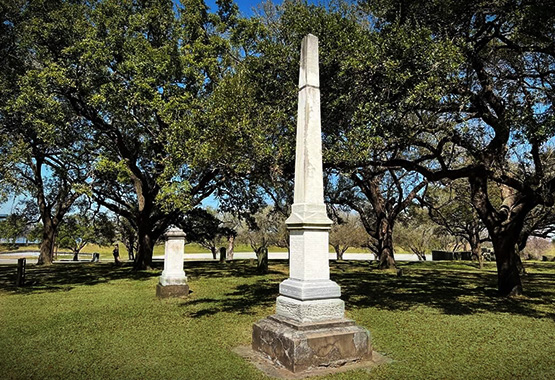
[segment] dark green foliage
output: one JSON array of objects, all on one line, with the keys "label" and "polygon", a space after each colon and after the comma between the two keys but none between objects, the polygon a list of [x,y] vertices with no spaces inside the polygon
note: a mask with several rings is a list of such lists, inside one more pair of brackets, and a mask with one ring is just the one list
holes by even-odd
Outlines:
[{"label": "dark green foliage", "polygon": [[0,148],[1,152],[0,167],[1,176],[0,186],[33,199],[43,226],[40,263],[51,264],[55,237],[60,223],[73,204],[86,190],[85,182],[89,175],[95,149],[92,144],[89,125],[73,112],[69,101],[63,97],[58,89],[69,84],[67,65],[76,65],[67,49],[79,41],[79,36],[73,32],[74,23],[83,13],[82,6],[54,0],[26,2],[20,1],[4,2],[2,9],[2,37],[0,49],[5,53],[0,69]]},{"label": "dark green foliage", "polygon": [[[168,0],[146,1],[122,1],[102,0],[90,2],[58,0],[11,4],[1,16],[10,18],[1,25],[7,31],[1,48],[14,56],[2,63],[2,90],[1,127],[10,130],[9,138],[2,141],[2,148],[11,152],[1,170],[8,174],[1,181],[12,184],[20,177],[8,170],[12,163],[30,156],[39,164],[45,154],[52,173],[51,187],[60,190],[61,196],[51,195],[56,199],[66,199],[58,209],[64,211],[43,222],[45,229],[54,230],[80,192],[87,191],[97,202],[127,220],[138,236],[137,268],[150,266],[153,245],[161,234],[186,211],[197,205],[215,190],[229,161],[218,159],[218,152],[228,152],[218,141],[207,114],[208,99],[223,76],[231,67],[230,43],[226,37],[229,27],[236,23],[236,7],[229,1],[220,1],[219,13],[210,13],[204,1],[188,0],[178,4]],[[40,186],[36,178],[26,189],[34,194]],[[55,154],[55,166],[48,158]],[[75,167],[67,168],[68,159]],[[52,237],[45,244],[53,246]]]},{"label": "dark green foliage", "polygon": [[7,218],[0,221],[0,238],[5,240],[7,242],[8,246],[12,248],[16,246],[16,240],[19,238],[26,237],[27,233],[29,232],[28,221],[22,214],[18,213],[13,213],[9,215],[8,214]]}]

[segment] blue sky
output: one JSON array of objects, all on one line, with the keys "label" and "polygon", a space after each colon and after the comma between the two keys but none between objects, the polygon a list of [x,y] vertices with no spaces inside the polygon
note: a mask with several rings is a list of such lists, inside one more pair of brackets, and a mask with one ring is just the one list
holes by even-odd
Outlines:
[{"label": "blue sky", "polygon": [[[253,14],[252,10],[259,4],[263,1],[253,0],[235,0],[235,3],[238,5],[242,15],[246,16],[250,16]],[[215,10],[217,9],[215,0],[206,0],[207,5],[212,9],[210,10]],[[281,2],[279,1],[273,1],[276,2]]]}]

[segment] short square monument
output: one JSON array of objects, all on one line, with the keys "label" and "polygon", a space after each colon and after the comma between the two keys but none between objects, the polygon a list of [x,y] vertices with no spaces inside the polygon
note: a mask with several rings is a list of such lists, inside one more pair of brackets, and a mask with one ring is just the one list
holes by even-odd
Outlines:
[{"label": "short square monument", "polygon": [[369,332],[344,316],[344,302],[340,299],[341,291],[339,286],[329,278],[329,232],[332,222],[327,216],[323,193],[323,181],[318,56],[318,38],[309,34],[302,40],[299,85],[299,96],[296,147],[294,200],[290,217],[286,221],[290,234],[290,277],[281,283],[279,288],[280,294],[276,302],[276,314],[259,321],[253,325],[252,342],[253,350],[261,353],[275,363],[295,373],[325,367],[333,367],[373,359]]},{"label": "short square monument", "polygon": [[189,292],[189,288],[186,275],[183,268],[184,258],[185,233],[180,228],[172,227],[166,232],[165,236],[166,240],[165,245],[164,268],[156,289],[156,295],[160,298],[179,297],[188,296]]}]

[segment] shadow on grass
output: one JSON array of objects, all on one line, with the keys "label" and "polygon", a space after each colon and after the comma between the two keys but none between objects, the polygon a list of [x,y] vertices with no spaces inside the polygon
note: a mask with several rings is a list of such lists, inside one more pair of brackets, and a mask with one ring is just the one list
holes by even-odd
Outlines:
[{"label": "shadow on grass", "polygon": [[[25,286],[17,288],[15,285],[17,264],[6,264],[0,265],[0,290],[21,294],[26,293],[65,291],[71,290],[74,286],[87,285],[94,285],[122,279],[129,279],[139,281],[159,277],[163,268],[163,261],[154,261],[152,270],[144,271],[135,271],[131,263],[126,262],[118,266],[111,262],[94,263],[80,262],[57,262],[50,266],[38,266],[34,264],[27,264]],[[247,260],[222,263],[216,261],[202,262],[185,261],[184,268],[189,279],[204,278],[227,278],[231,277],[240,278],[257,276],[256,267]],[[270,270],[269,275],[283,273]]]},{"label": "shadow on grass", "polygon": [[194,318],[199,318],[213,315],[219,313],[228,313],[254,315],[255,313],[254,309],[260,307],[269,307],[275,304],[275,300],[278,295],[279,284],[282,279],[262,279],[252,284],[244,284],[236,286],[232,291],[225,293],[224,298],[204,298],[188,300],[184,301],[181,306],[188,308],[187,316]]},{"label": "shadow on grass", "polygon": [[285,261],[269,260],[269,272],[263,276],[257,272],[256,265],[250,260],[238,260],[216,266],[209,262],[197,263],[190,263],[190,267],[185,269],[188,277],[193,279],[210,278],[249,278],[251,283],[236,285],[234,281],[221,280],[221,286],[230,286],[228,290],[223,293],[218,293],[218,297],[207,297],[186,300],[180,305],[188,309],[188,317],[199,318],[216,314],[220,312],[251,315],[255,314],[254,309],[260,307],[269,307],[275,304],[275,300],[279,292],[279,283],[287,277],[287,265]]},{"label": "shadow on grass", "polygon": [[143,280],[147,280],[154,276],[159,276],[159,271],[134,271],[131,263],[127,263],[117,266],[113,263],[99,263],[67,262],[65,263],[56,263],[50,266],[26,265],[26,273],[25,286],[19,288],[15,287],[16,271],[16,265],[0,265],[0,289],[14,293],[29,293],[46,292],[67,291],[76,286],[83,285],[94,285],[122,279]]},{"label": "shadow on grass", "polygon": [[[555,318],[555,264],[526,264],[530,273],[523,277],[525,296],[512,299],[499,297],[496,290],[497,276],[494,265],[489,265],[483,270],[477,269],[473,263],[411,263],[401,264],[405,274],[400,278],[393,273],[375,269],[374,265],[367,262],[331,262],[332,279],[342,286],[342,297],[348,310],[367,308],[375,308],[387,310],[411,310],[423,306],[436,309],[441,313],[452,315],[467,315],[490,312],[497,312],[539,318]],[[273,306],[278,295],[279,283],[287,276],[282,263],[273,273],[267,276],[260,276],[254,283],[234,285],[222,282],[222,286],[233,285],[232,289],[224,293],[218,292],[216,296],[185,300],[181,305],[188,308],[188,316],[195,318],[213,315],[221,312],[228,313],[255,314],[255,308]],[[254,269],[250,271],[244,264],[237,264],[226,272],[195,263],[188,271],[204,277],[225,277],[237,270],[244,271],[241,275],[256,276]]]},{"label": "shadow on grass", "polygon": [[[403,277],[398,277],[393,273],[376,270],[374,264],[359,261],[343,262],[331,261],[331,276],[342,288],[342,297],[348,310],[371,308],[390,310],[411,310],[423,306],[436,309],[441,313],[453,315],[467,315],[479,313],[496,312],[539,318],[550,318],[555,320],[555,263],[526,263],[528,274],[522,278],[525,296],[513,299],[496,296],[497,275],[493,264],[488,264],[484,270],[477,269],[473,263],[453,263],[437,262],[400,264],[404,272]],[[203,283],[214,288],[214,294],[209,297],[187,299],[181,303],[189,316],[197,318],[224,312],[247,314],[254,314],[256,308],[273,306],[279,290],[279,283],[287,277],[287,264],[283,261],[270,261],[270,274],[259,275],[253,262],[249,260],[237,260],[229,263],[186,261],[184,267],[190,281]],[[16,265],[0,265],[0,290],[16,293],[67,291],[78,285],[94,285],[120,279],[143,281],[160,275],[163,263],[156,261],[154,271],[134,271],[130,263],[118,267],[110,263],[93,264],[85,263],[61,263],[49,267],[27,266],[27,285],[22,288],[14,288]]]},{"label": "shadow on grass", "polygon": [[[186,274],[189,279],[206,278],[226,278],[230,277],[243,278],[248,278],[259,275],[254,261],[248,260],[235,260],[224,263],[220,263],[216,261],[185,261],[184,268]],[[283,275],[282,269],[284,261],[270,260],[269,263],[269,271],[268,275]]]},{"label": "shadow on grass", "polygon": [[[365,308],[370,307],[387,310],[408,310],[421,306],[432,307],[445,314],[456,315],[465,315],[488,312],[499,312],[538,318],[555,318],[555,265],[547,264],[526,264],[530,273],[522,278],[525,296],[514,298],[506,298],[497,296],[497,274],[494,269],[478,270],[472,263],[464,264],[452,264],[455,270],[449,270],[449,264],[439,263],[407,263],[401,265],[404,273],[402,277],[397,277],[394,273],[381,271],[373,268],[367,263],[344,262],[334,264],[332,276],[342,286],[342,297],[348,309]],[[544,271],[536,271],[540,267]]]}]

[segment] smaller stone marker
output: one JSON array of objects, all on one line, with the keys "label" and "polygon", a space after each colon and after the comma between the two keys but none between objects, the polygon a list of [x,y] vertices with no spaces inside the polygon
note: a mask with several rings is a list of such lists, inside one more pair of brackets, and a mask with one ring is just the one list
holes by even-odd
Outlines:
[{"label": "smaller stone marker", "polygon": [[19,260],[18,258],[17,269],[16,281],[15,283],[16,287],[20,287],[24,286],[25,282],[25,278],[26,260],[25,258],[20,258]]},{"label": "smaller stone marker", "polygon": [[94,252],[92,255],[92,259],[91,262],[100,262],[100,254],[98,252]]},{"label": "smaller stone marker", "polygon": [[165,246],[164,269],[156,289],[156,295],[160,298],[178,297],[187,296],[189,293],[189,287],[187,283],[187,279],[183,267],[183,257],[186,234],[180,229],[176,227],[172,227],[165,234],[166,241]]}]

